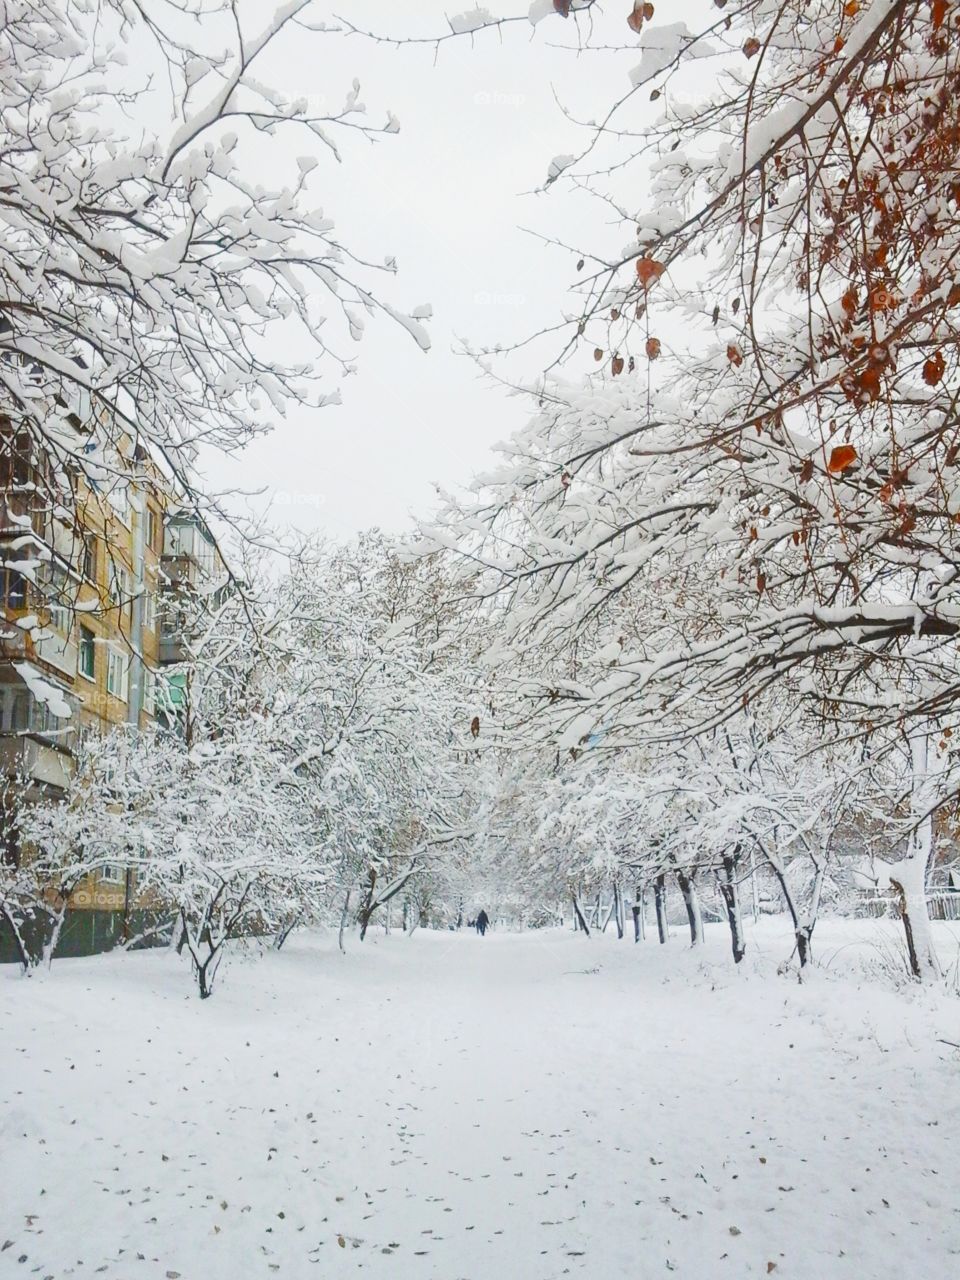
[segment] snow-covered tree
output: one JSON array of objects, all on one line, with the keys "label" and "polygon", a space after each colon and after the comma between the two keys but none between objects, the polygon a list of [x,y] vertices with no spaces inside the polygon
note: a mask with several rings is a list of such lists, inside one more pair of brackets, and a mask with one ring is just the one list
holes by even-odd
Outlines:
[{"label": "snow-covered tree", "polygon": [[[0,917],[6,924],[24,973],[44,962],[50,963],[65,921],[70,895],[86,876],[103,865],[97,851],[90,846],[79,852],[74,842],[76,814],[57,807],[48,809],[49,797],[38,792],[37,784],[20,768],[5,780],[0,801],[0,836],[4,853],[0,860]],[[56,835],[47,842],[45,838],[56,826]]]},{"label": "snow-covered tree", "polygon": [[138,904],[174,920],[180,947],[189,953],[201,997],[210,996],[226,942],[241,935],[269,933],[277,929],[295,901],[319,890],[325,875],[309,822],[303,822],[304,801],[278,772],[270,740],[257,717],[248,716],[226,725],[216,738],[188,745],[181,736],[167,731],[137,733],[125,728],[84,737],[77,750],[77,771],[62,802],[31,807],[21,821],[21,833],[38,852],[30,866],[57,916],[45,953],[52,956],[71,891],[84,876],[112,865],[126,868]]},{"label": "snow-covered tree", "polygon": [[[328,211],[317,206],[311,185],[320,157],[335,162],[351,140],[395,133],[399,123],[388,113],[368,117],[358,81],[344,81],[341,106],[322,110],[269,84],[265,63],[293,39],[324,47],[334,37],[307,0],[245,6],[225,0],[161,0],[148,6],[120,0],[54,0],[8,6],[0,30],[0,94],[6,143],[0,154],[0,278],[0,415],[51,460],[51,504],[64,502],[64,477],[88,473],[101,489],[127,481],[108,448],[132,439],[172,471],[186,494],[193,490],[193,462],[199,446],[235,451],[293,404],[320,406],[338,397],[338,374],[348,369],[366,317],[381,311],[396,321],[425,349],[427,307],[406,316],[378,293],[377,277],[393,275],[394,260],[348,248]],[[60,424],[95,422],[108,443],[91,457]],[[272,178],[263,180],[262,143],[274,137],[290,138]],[[283,327],[285,356],[278,353],[276,334]],[[326,98],[335,101],[341,88],[331,83]]]},{"label": "snow-covered tree", "polygon": [[425,601],[415,566],[403,566],[384,538],[366,535],[353,545],[302,560],[280,589],[287,619],[279,631],[291,653],[290,670],[298,674],[304,690],[290,697],[288,766],[299,779],[310,779],[338,864],[344,893],[352,893],[363,934],[376,911],[404,892],[412,878],[431,882],[436,897],[446,864],[456,865],[467,831],[471,801],[463,749],[468,730],[461,709],[463,674],[435,658],[429,596]]},{"label": "snow-covered tree", "polygon": [[[356,916],[364,934],[375,914],[417,881],[429,884],[434,900],[443,892],[446,868],[459,872],[473,796],[465,777],[458,676],[432,658],[424,626],[430,610],[413,605],[418,592],[409,584],[421,567],[402,568],[384,539],[370,535],[347,547],[307,544],[292,554],[282,573],[248,555],[242,567],[243,588],[180,599],[180,619],[187,639],[183,664],[169,671],[171,736],[197,773],[197,786],[217,785],[226,800],[231,788],[239,789],[234,821],[249,824],[231,835],[228,820],[221,839],[238,846],[238,872],[243,880],[244,857],[257,861],[271,843],[277,846],[263,867],[271,885],[269,903],[248,896],[245,907],[282,941],[297,923],[332,923],[343,913]],[[270,832],[254,855],[241,853],[253,845],[258,824]],[[206,845],[190,838],[202,865]]]},{"label": "snow-covered tree", "polygon": [[[872,737],[884,726],[924,739],[952,728],[958,675],[956,443],[958,192],[957,67],[960,15],[952,4],[887,0],[838,5],[822,0],[733,0],[673,22],[658,5],[635,5],[627,38],[642,49],[628,89],[588,127],[583,148],[550,172],[554,194],[571,185],[595,191],[623,225],[620,244],[604,243],[602,230],[579,249],[578,306],[565,356],[599,366],[585,381],[548,378],[536,386],[540,410],[471,499],[452,501],[427,539],[458,554],[487,611],[501,600],[494,659],[524,679],[526,696],[567,749],[596,736],[671,741],[718,729],[770,694],[810,706],[828,732]],[[622,627],[624,597],[641,602],[638,631]],[[956,789],[953,768],[940,771],[938,805]],[[579,671],[554,676],[576,651]],[[919,880],[913,910],[926,914]]]}]

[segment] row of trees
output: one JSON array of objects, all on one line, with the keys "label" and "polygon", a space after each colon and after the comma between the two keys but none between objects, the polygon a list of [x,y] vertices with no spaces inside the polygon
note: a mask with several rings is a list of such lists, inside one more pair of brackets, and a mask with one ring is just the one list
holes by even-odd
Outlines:
[{"label": "row of trees", "polygon": [[[431,520],[413,570],[391,553],[332,555],[271,585],[253,575],[198,627],[182,737],[91,744],[66,811],[33,834],[58,865],[113,833],[141,831],[128,856],[179,914],[182,938],[207,989],[230,929],[251,926],[284,932],[292,922],[359,909],[362,922],[471,828],[482,875],[498,874],[537,911],[572,894],[581,920],[598,881],[634,886],[681,885],[695,942],[700,935],[697,885],[715,877],[737,957],[743,954],[739,884],[755,868],[772,877],[792,914],[801,965],[836,857],[872,848],[891,859],[914,974],[937,974],[924,897],[937,843],[949,843],[959,780],[952,745],[958,683],[957,412],[960,221],[960,13],[947,0],[717,0],[672,23],[648,3],[614,15],[584,1],[535,6],[530,15],[573,33],[581,56],[640,49],[626,92],[592,116],[581,152],[552,162],[549,191],[592,190],[620,227],[577,248],[576,303],[560,365],[531,387],[538,409],[495,471]],[[343,363],[320,320],[319,296],[354,341],[366,312],[385,310],[424,346],[423,309],[405,316],[370,292],[370,271],[305,203],[312,158],[281,191],[249,186],[240,160],[257,134],[294,129],[335,153],[334,134],[369,130],[353,88],[342,111],[322,120],[262,84],[256,69],[266,48],[309,27],[307,1],[286,3],[263,28],[247,32],[230,3],[209,5],[202,48],[169,5],[162,20],[115,0],[99,6],[26,6],[4,30],[3,91],[16,144],[0,156],[6,222],[0,410],[62,452],[50,406],[70,383],[115,428],[142,439],[190,492],[192,456],[201,441],[231,451],[261,428],[263,407],[327,399],[326,377]],[[107,145],[103,69],[111,70],[131,121],[163,99],[176,125],[163,141],[130,124]],[[480,7],[455,19],[446,38],[477,40],[527,13],[494,17]],[[299,330],[311,357],[285,366],[266,352],[277,323]],[[166,71],[148,92],[121,56],[135,36]]]},{"label": "row of trees", "polygon": [[[337,32],[309,0],[256,4],[55,0],[10,6],[0,30],[0,87],[4,140],[0,158],[0,418],[24,459],[43,458],[30,511],[77,517],[77,493],[126,487],[131,453],[145,464],[144,484],[160,471],[184,505],[221,529],[240,526],[235,507],[196,480],[200,453],[235,453],[293,407],[321,408],[337,399],[369,317],[384,316],[427,351],[429,307],[401,308],[393,292],[396,261],[367,244],[353,246],[318,199],[323,166],[347,160],[351,146],[390,138],[400,125],[386,108],[368,112],[357,81],[329,57],[320,104],[272,85],[268,66],[294,41],[310,43],[320,61]],[[456,851],[463,799],[450,771],[455,723],[446,678],[427,670],[415,636],[387,634],[389,567],[367,544],[340,555],[303,548],[281,573],[228,556],[233,583],[219,605],[198,600],[183,696],[167,711],[176,731],[84,739],[66,801],[53,807],[21,804],[30,779],[10,779],[2,808],[6,848],[31,848],[37,856],[1,860],[0,908],[30,964],[39,935],[52,956],[71,893],[86,875],[113,864],[134,869],[140,896],[178,914],[181,943],[193,958],[202,994],[208,994],[227,936],[248,930],[284,932],[294,920],[320,918],[361,878],[366,920],[415,867],[424,886],[446,850]],[[4,564],[34,582],[39,568],[6,537]]]},{"label": "row of trees", "polygon": [[[532,742],[530,725],[511,721],[518,707],[514,685],[476,701],[482,677],[460,633],[461,604],[452,605],[442,560],[403,561],[389,541],[370,535],[348,548],[303,547],[291,572],[259,581],[251,568],[245,592],[182,603],[190,642],[178,703],[168,702],[165,728],[84,737],[77,751],[77,773],[61,803],[9,809],[18,813],[18,837],[37,854],[3,870],[0,904],[28,966],[55,951],[71,893],[88,876],[119,865],[135,875],[135,901],[191,960],[201,996],[209,995],[227,942],[244,935],[281,943],[297,925],[355,926],[363,938],[376,913],[397,899],[412,929],[422,919],[456,926],[480,890],[535,925],[570,919],[586,933],[613,922],[622,938],[632,910],[635,936],[645,933],[651,909],[661,942],[668,935],[667,902],[680,890],[693,946],[704,942],[704,905],[728,924],[734,961],[745,955],[744,912],[775,908],[790,913],[799,967],[808,964],[820,903],[847,899],[872,876],[895,894],[906,923],[910,967],[930,972],[937,956],[923,914],[914,912],[903,856],[917,836],[919,780],[901,749],[872,753],[859,741],[823,747],[817,722],[745,716],[684,743],[608,748],[597,734],[560,753]],[[39,913],[46,928],[26,927]]]},{"label": "row of trees", "polygon": [[[823,746],[816,724],[774,732],[753,717],[669,750],[661,745],[606,753],[597,746],[583,748],[577,758],[556,763],[526,752],[512,753],[489,780],[488,820],[482,853],[488,878],[504,889],[532,923],[548,924],[567,918],[586,933],[613,924],[623,938],[631,911],[637,941],[654,925],[661,943],[669,936],[668,917],[685,916],[692,946],[705,942],[704,916],[727,925],[734,962],[742,961],[748,948],[743,919],[773,912],[787,916],[793,929],[793,957],[801,971],[812,959],[814,930],[822,908],[854,914],[887,909],[900,915],[904,923],[904,955],[910,973],[936,974],[936,950],[925,911],[914,907],[925,891],[909,881],[915,842],[933,837],[918,824],[917,787],[908,753],[902,746],[872,757],[859,744]],[[936,843],[935,890],[949,900],[958,857],[953,833],[940,829]],[[934,863],[927,846],[921,861]]]},{"label": "row of trees", "polygon": [[[21,843],[36,854],[6,869],[1,908],[20,942],[24,966],[55,950],[71,891],[87,876],[118,864],[136,876],[136,901],[174,923],[176,944],[191,957],[201,996],[209,995],[227,941],[246,934],[283,940],[295,925],[358,919],[362,933],[390,899],[403,894],[414,925],[435,901],[441,910],[455,898],[473,813],[469,737],[462,715],[462,673],[434,659],[427,614],[414,626],[405,611],[414,590],[422,601],[430,567],[402,568],[383,540],[373,535],[348,548],[303,547],[282,576],[258,581],[248,572],[245,591],[192,602],[189,651],[179,670],[177,704],[169,703],[166,728],[84,736],[77,750],[75,774],[62,801],[16,808]],[[48,919],[37,950],[28,947],[26,921],[39,912]]]},{"label": "row of trees", "polygon": [[[952,747],[958,679],[958,353],[960,221],[960,14],[954,4],[885,0],[839,5],[823,0],[716,0],[695,26],[664,19],[659,5],[634,5],[619,42],[642,49],[628,90],[588,125],[582,151],[553,164],[549,188],[593,191],[629,242],[576,245],[578,305],[564,355],[574,377],[554,371],[534,387],[539,411],[507,447],[501,466],[464,497],[454,496],[423,537],[461,566],[464,593],[474,600],[470,627],[486,623],[506,733],[526,750],[557,750],[566,761],[556,783],[553,845],[562,850],[568,820],[633,858],[682,875],[686,894],[701,863],[720,873],[730,897],[746,850],[759,851],[780,882],[795,849],[813,868],[807,903],[818,903],[825,855],[848,812],[855,832],[884,837],[906,925],[911,970],[919,977],[939,973],[924,900],[936,840],[950,845],[960,774]],[[582,48],[610,51],[612,28],[593,6],[555,6]],[[805,957],[812,917],[793,906],[799,951]]]},{"label": "row of trees", "polygon": [[[820,903],[846,901],[871,878],[894,895],[906,920],[910,967],[930,971],[936,954],[902,863],[918,833],[916,798],[937,779],[921,778],[901,748],[874,752],[861,741],[824,745],[814,718],[745,716],[686,741],[609,747],[603,734],[582,735],[564,751],[542,741],[539,714],[525,720],[515,682],[482,671],[472,654],[491,639],[487,633],[461,634],[464,602],[451,600],[450,564],[437,557],[410,561],[377,534],[348,547],[304,546],[279,577],[246,567],[244,591],[181,600],[189,651],[166,697],[165,728],[82,738],[75,776],[62,803],[16,806],[19,840],[37,853],[3,869],[0,905],[27,967],[55,951],[71,894],[86,877],[120,865],[135,876],[134,902],[190,957],[201,995],[209,995],[227,942],[242,935],[282,942],[297,925],[356,925],[362,938],[378,912],[396,899],[413,929],[421,919],[455,926],[481,895],[538,925],[571,918],[585,933],[613,922],[623,937],[631,910],[637,937],[652,913],[662,942],[667,936],[667,902],[680,890],[693,946],[704,942],[703,911],[727,921],[734,960],[745,955],[744,911],[777,908],[792,918],[797,963],[807,965]],[[40,914],[44,929],[26,927]]]}]

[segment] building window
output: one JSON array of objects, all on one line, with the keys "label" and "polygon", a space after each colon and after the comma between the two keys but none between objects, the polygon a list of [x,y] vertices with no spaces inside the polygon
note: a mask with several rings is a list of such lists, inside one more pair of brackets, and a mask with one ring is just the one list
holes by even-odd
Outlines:
[{"label": "building window", "polygon": [[143,710],[151,716],[156,716],[156,674],[151,670],[145,669],[144,673],[143,700]]},{"label": "building window", "polygon": [[147,506],[147,532],[146,541],[149,548],[158,554],[162,553],[163,531],[162,517],[153,507]]},{"label": "building window", "polygon": [[132,578],[128,569],[120,564],[114,564],[111,568],[111,596],[119,609],[129,609],[132,605]]},{"label": "building window", "polygon": [[103,866],[100,870],[99,877],[102,883],[116,885],[122,885],[125,880],[125,869],[122,865],[110,863]]},{"label": "building window", "polygon": [[26,601],[27,585],[26,580],[22,574],[14,569],[7,568],[2,571],[2,581],[3,603],[9,609],[21,609],[26,607]]},{"label": "building window", "polygon": [[4,733],[16,733],[24,731],[28,728],[30,695],[26,690],[8,686],[0,687],[0,730]]},{"label": "building window", "polygon": [[173,556],[184,556],[192,553],[192,531],[188,526],[176,525],[168,529],[169,535],[168,539],[169,553]]},{"label": "building window", "polygon": [[157,619],[156,598],[155,594],[149,591],[145,591],[143,597],[143,624],[146,629],[155,632],[156,628]]},{"label": "building window", "polygon": [[46,704],[40,703],[25,689],[19,689],[14,686],[1,686],[0,691],[0,734],[31,734],[59,741],[65,737],[65,722],[54,715]]},{"label": "building window", "polygon": [[5,490],[11,488],[22,488],[30,484],[34,477],[32,466],[33,444],[28,434],[21,434],[15,437],[8,436],[4,431],[2,451],[0,455],[0,488]]},{"label": "building window", "polygon": [[70,609],[60,604],[52,604],[48,606],[49,618],[49,627],[63,637],[69,639],[71,631],[72,618]]},{"label": "building window", "polygon": [[108,491],[107,498],[117,517],[125,526],[130,527],[131,521],[131,504],[129,487],[127,483],[118,483]]},{"label": "building window", "polygon": [[36,590],[38,599],[42,601],[48,615],[47,625],[61,636],[69,639],[72,629],[72,614],[70,590],[71,586],[63,569],[54,564],[47,563],[40,566],[37,572]]},{"label": "building window", "polygon": [[81,624],[79,629],[78,666],[79,673],[91,681],[95,680],[95,659],[96,655],[95,648],[96,639],[94,633],[88,628]]},{"label": "building window", "polygon": [[82,575],[88,582],[95,583],[97,578],[97,539],[94,533],[83,533]]},{"label": "building window", "polygon": [[198,533],[194,554],[201,573],[208,577],[213,577],[215,565],[215,547],[212,541],[207,536]]},{"label": "building window", "polygon": [[128,655],[115,649],[110,649],[108,653],[107,692],[126,702],[128,695],[128,672],[129,668]]},{"label": "building window", "polygon": [[58,731],[58,720],[52,714],[48,706],[31,698],[28,710],[28,719],[27,728],[28,732],[42,736],[52,736]]}]

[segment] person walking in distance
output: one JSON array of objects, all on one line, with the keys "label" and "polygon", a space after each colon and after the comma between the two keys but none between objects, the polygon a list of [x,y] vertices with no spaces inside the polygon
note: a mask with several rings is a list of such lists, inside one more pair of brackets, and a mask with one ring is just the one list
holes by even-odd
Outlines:
[{"label": "person walking in distance", "polygon": [[484,936],[489,923],[489,918],[485,910],[481,909],[476,919],[476,928],[479,935]]}]

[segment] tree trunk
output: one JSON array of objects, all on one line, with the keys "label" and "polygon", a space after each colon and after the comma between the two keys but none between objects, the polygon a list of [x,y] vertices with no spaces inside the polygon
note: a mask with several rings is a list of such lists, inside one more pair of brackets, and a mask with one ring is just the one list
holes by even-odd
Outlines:
[{"label": "tree trunk", "polygon": [[200,999],[208,999],[212,994],[215,977],[218,968],[224,945],[228,938],[225,933],[215,945],[213,941],[211,932],[207,929],[205,938],[208,949],[208,956],[201,965],[195,954]]},{"label": "tree trunk", "polygon": [[19,957],[19,962],[23,974],[27,974],[31,967],[31,958],[28,953],[20,930],[12,912],[5,904],[2,913],[7,923],[15,943]]},{"label": "tree trunk", "polygon": [[203,999],[209,998],[212,993],[212,981],[208,983],[208,969],[214,958],[215,953],[211,951],[207,958],[202,965],[198,965],[198,982],[200,998]]},{"label": "tree trunk", "polygon": [[811,891],[810,906],[802,919],[796,926],[796,934],[797,946],[801,967],[807,964],[811,956],[811,947],[812,935],[818,916],[819,906],[822,894],[822,888],[825,875],[825,862],[818,862]]},{"label": "tree trunk", "polygon": [[768,862],[774,872],[779,884],[790,915],[794,931],[795,943],[801,968],[805,967],[809,959],[809,935],[801,924],[792,893],[787,883],[783,866],[768,856]]},{"label": "tree trunk", "polygon": [[693,876],[679,870],[676,877],[682,894],[690,928],[692,946],[702,945],[703,940],[703,925],[699,902]]},{"label": "tree trunk", "polygon": [[601,932],[605,933],[607,927],[615,915],[617,905],[615,896],[611,901],[610,906],[603,918],[603,922]]},{"label": "tree trunk", "polygon": [[[904,928],[911,974],[921,981],[935,980],[941,977],[942,972],[934,944],[926,900],[926,873],[930,850],[932,833],[918,830],[911,839],[911,852],[909,857],[899,864],[896,876],[891,876],[891,883],[898,896],[901,916]],[[926,819],[924,825],[932,826],[932,819]]]},{"label": "tree trunk", "polygon": [[730,929],[732,950],[735,963],[740,963],[745,955],[745,949],[739,892],[739,888],[736,879],[736,860],[731,854],[723,857],[723,877],[719,882]]},{"label": "tree trunk", "polygon": [[935,777],[943,768],[934,753],[932,760],[927,734],[912,739],[911,752],[913,785],[912,810],[915,817],[915,826],[910,837],[907,856],[898,866],[896,876],[891,876],[891,882],[898,895],[906,939],[910,968],[913,975],[921,981],[939,980],[942,973],[934,942],[926,900],[926,880],[929,863],[934,852],[933,829],[936,796]]},{"label": "tree trunk", "polygon": [[575,922],[578,922],[580,927],[589,938],[590,935],[590,929],[583,914],[578,898],[574,896],[573,903]]},{"label": "tree trunk", "polygon": [[750,849],[750,868],[751,900],[753,920],[754,924],[758,924],[760,911],[759,892],[759,886],[757,874],[756,857],[756,851],[752,843]]},{"label": "tree trunk", "polygon": [[371,867],[368,876],[367,892],[359,913],[359,919],[361,927],[359,936],[361,941],[365,940],[366,935],[372,915],[374,896],[377,876],[375,869]]},{"label": "tree trunk", "polygon": [[281,927],[276,936],[274,942],[274,950],[281,951],[286,941],[299,922],[299,918],[295,915]]},{"label": "tree trunk", "polygon": [[171,935],[170,944],[171,949],[175,950],[177,956],[181,956],[186,943],[186,928],[182,911],[177,915],[175,927]]},{"label": "tree trunk", "polygon": [[349,909],[352,889],[348,888],[346,892],[340,920],[338,940],[338,945],[341,953],[345,953],[344,936],[346,926],[349,916]]},{"label": "tree trunk", "polygon": [[64,926],[67,909],[68,897],[62,896],[60,907],[54,912],[49,913],[53,922],[51,932],[43,947],[42,958],[48,969],[52,967],[53,958]]},{"label": "tree trunk", "polygon": [[661,873],[656,879],[654,888],[655,900],[655,907],[660,944],[665,944],[669,935],[666,913],[666,889],[665,874]]},{"label": "tree trunk", "polygon": [[619,881],[615,881],[613,887],[614,895],[615,917],[618,939],[624,938],[624,907],[622,894]]},{"label": "tree trunk", "polygon": [[131,903],[133,870],[127,865],[124,876],[124,897],[121,932],[120,937],[122,944],[126,944],[130,939],[129,926]]},{"label": "tree trunk", "polygon": [[[200,998],[205,1001],[212,994],[213,984],[223,946],[230,932],[230,926],[215,945],[209,924],[200,923],[198,935],[192,935],[185,912],[181,908],[182,938],[182,945],[187,948],[197,982]],[[201,960],[200,947],[205,945],[207,949],[206,959]]]},{"label": "tree trunk", "polygon": [[644,887],[637,885],[635,900],[632,906],[632,910],[634,929],[634,939],[636,943],[645,938],[645,892]]}]

